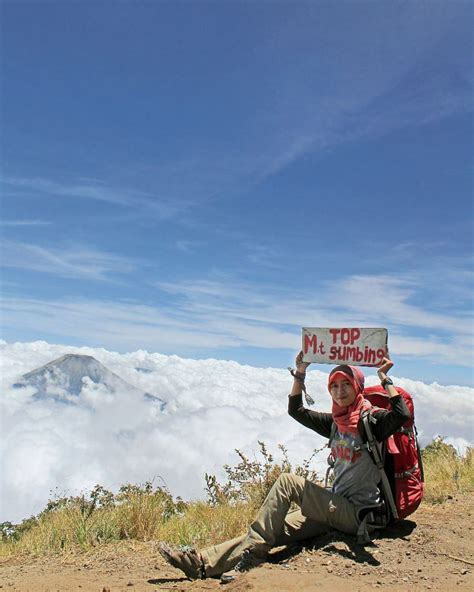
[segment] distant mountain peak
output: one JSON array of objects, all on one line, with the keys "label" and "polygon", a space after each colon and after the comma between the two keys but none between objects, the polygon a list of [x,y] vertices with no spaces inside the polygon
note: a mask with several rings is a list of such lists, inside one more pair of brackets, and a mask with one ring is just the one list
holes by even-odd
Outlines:
[{"label": "distant mountain peak", "polygon": [[46,364],[23,375],[20,380],[13,386],[17,387],[33,386],[36,390],[35,399],[53,398],[59,400],[67,401],[64,395],[79,396],[84,385],[84,378],[87,378],[93,382],[105,386],[109,391],[140,394],[147,400],[160,403],[162,409],[165,404],[159,397],[142,391],[124,380],[105,366],[91,355],[77,354],[66,354]]}]

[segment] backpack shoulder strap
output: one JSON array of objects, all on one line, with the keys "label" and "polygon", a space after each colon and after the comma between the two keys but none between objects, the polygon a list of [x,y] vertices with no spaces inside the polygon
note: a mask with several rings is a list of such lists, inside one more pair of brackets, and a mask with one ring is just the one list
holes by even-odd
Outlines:
[{"label": "backpack shoulder strap", "polygon": [[333,420],[331,427],[330,435],[329,437],[328,444],[328,448],[331,448],[332,444],[333,439],[334,440],[337,430],[337,425]]},{"label": "backpack shoulder strap", "polygon": [[395,501],[393,495],[387,475],[385,471],[383,459],[381,452],[381,445],[375,440],[370,423],[376,421],[370,409],[362,412],[361,415],[362,424],[367,438],[368,449],[379,471],[382,485],[382,488],[385,499],[389,506],[393,518],[398,520],[398,514]]}]

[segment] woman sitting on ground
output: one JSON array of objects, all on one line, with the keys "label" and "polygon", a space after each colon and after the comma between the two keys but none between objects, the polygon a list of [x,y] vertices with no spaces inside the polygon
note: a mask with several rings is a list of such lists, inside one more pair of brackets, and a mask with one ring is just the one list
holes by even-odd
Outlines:
[{"label": "woman sitting on ground", "polygon": [[[360,529],[364,509],[381,507],[382,500],[379,486],[380,474],[361,438],[361,413],[366,405],[364,397],[364,375],[358,367],[344,365],[335,367],[329,375],[328,389],[332,399],[332,413],[315,412],[305,408],[301,399],[307,366],[301,351],[296,360],[293,386],[289,398],[288,412],[296,421],[330,439],[333,421],[337,427],[331,442],[335,479],[330,490],[302,477],[289,473],[282,473],[272,487],[246,534],[199,552],[189,548],[173,550],[163,543],[159,551],[167,562],[181,570],[191,579],[220,576],[223,582],[231,581],[241,573],[264,562],[271,548],[316,537],[331,528],[350,534],[357,534]],[[374,437],[381,442],[397,430],[411,417],[403,398],[397,392],[387,374],[393,363],[385,357],[377,373],[391,400],[392,411],[383,410],[377,411],[377,421],[373,427]],[[292,501],[300,508],[289,512]]]}]

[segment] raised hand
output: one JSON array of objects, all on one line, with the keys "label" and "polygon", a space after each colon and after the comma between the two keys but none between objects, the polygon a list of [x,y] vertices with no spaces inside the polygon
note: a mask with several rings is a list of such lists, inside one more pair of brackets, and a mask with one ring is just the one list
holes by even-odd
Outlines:
[{"label": "raised hand", "polygon": [[303,355],[304,357],[303,351],[300,351],[296,357],[295,361],[297,373],[298,372],[305,374],[307,368],[310,364],[310,362],[307,362],[303,361]]},{"label": "raised hand", "polygon": [[381,381],[385,380],[387,378],[387,374],[394,364],[388,357],[384,357],[381,363],[377,372],[378,375]]}]

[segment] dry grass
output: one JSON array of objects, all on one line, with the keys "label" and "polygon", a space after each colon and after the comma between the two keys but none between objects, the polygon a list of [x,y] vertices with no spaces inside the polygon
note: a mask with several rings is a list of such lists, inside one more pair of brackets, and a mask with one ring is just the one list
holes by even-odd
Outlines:
[{"label": "dry grass", "polygon": [[454,447],[444,442],[442,438],[437,438],[422,451],[425,476],[425,501],[433,503],[438,503],[443,501],[457,493],[474,491],[474,456],[472,448],[468,448],[464,456],[459,455]]},{"label": "dry grass", "polygon": [[212,506],[204,502],[197,502],[190,505],[185,515],[175,517],[162,526],[156,538],[177,545],[191,544],[200,548],[221,542],[244,533],[255,514],[256,508],[250,504],[244,502],[233,505],[227,504]]},{"label": "dry grass", "polygon": [[[0,556],[22,553],[45,554],[89,549],[98,545],[121,540],[163,540],[175,545],[194,545],[201,548],[243,534],[275,479],[284,471],[292,471],[306,477],[315,478],[309,469],[309,461],[303,461],[301,466],[292,468],[283,449],[283,460],[279,465],[260,442],[261,460],[250,460],[238,451],[240,462],[233,467],[225,467],[228,479],[220,484],[214,476],[206,475],[208,502],[187,502],[173,498],[166,488],[149,483],[123,486],[116,495],[97,485],[87,496],[52,500],[40,515],[17,525],[3,524]],[[462,458],[453,447],[438,438],[423,450],[427,502],[442,502],[450,495],[474,490],[473,452],[470,448]]]},{"label": "dry grass", "polygon": [[174,545],[191,544],[202,547],[242,534],[256,510],[249,504],[211,506],[205,502],[196,502],[188,504],[184,512],[164,519],[161,508],[143,497],[134,504],[128,507],[106,508],[98,509],[85,520],[77,506],[54,511],[38,519],[34,525],[22,534],[17,540],[11,539],[0,544],[0,555],[8,555],[22,553],[40,554],[84,550],[102,544],[125,539],[145,541],[150,540],[164,540]]}]

